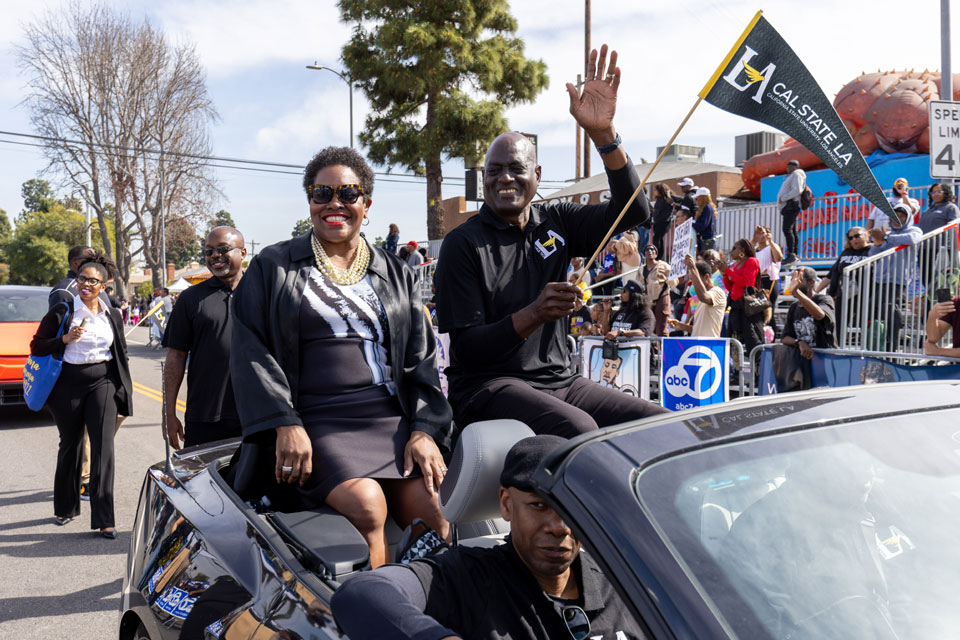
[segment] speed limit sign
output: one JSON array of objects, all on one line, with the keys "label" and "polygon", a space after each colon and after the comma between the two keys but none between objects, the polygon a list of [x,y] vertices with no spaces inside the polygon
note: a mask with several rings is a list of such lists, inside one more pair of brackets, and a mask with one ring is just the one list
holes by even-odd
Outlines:
[{"label": "speed limit sign", "polygon": [[930,177],[935,178],[960,178],[960,103],[949,101],[929,101],[930,150]]}]

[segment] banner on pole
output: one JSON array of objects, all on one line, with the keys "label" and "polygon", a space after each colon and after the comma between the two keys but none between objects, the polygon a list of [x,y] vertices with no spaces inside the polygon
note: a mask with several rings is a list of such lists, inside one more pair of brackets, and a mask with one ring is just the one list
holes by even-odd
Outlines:
[{"label": "banner on pole", "polygon": [[674,228],[673,245],[671,257],[670,272],[669,279],[685,278],[687,273],[687,268],[684,262],[685,256],[689,254],[696,256],[696,243],[692,220],[687,220]]},{"label": "banner on pole", "polygon": [[662,342],[661,385],[661,405],[668,409],[674,411],[726,402],[729,398],[729,391],[727,381],[727,364],[730,360],[729,355],[729,344],[726,340],[687,338],[665,338]]},{"label": "banner on pole", "polygon": [[630,340],[619,342],[617,359],[603,359],[603,338],[598,336],[584,337],[581,343],[581,376],[598,382],[603,386],[613,388],[633,396],[649,400],[650,378],[649,364],[650,342],[642,340]]},{"label": "banner on pole", "polygon": [[770,125],[790,135],[818,157],[843,180],[889,216],[894,217],[892,209],[876,179],[830,101],[801,61],[776,30],[758,13],[699,95],[706,101],[723,110]]}]

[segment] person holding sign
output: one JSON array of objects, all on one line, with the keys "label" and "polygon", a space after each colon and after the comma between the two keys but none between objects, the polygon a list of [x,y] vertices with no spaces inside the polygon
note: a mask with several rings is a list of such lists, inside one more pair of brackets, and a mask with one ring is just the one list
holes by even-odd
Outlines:
[{"label": "person holding sign", "polygon": [[623,147],[613,123],[621,74],[616,54],[605,45],[591,53],[586,80],[580,91],[569,83],[570,112],[598,148],[608,176],[611,198],[602,204],[585,206],[569,203],[531,205],[542,175],[532,143],[516,131],[501,135],[489,146],[484,163],[484,203],[478,214],[450,232],[444,240],[435,277],[439,330],[451,336],[451,363],[447,370],[455,422],[463,427],[478,420],[513,418],[526,422],[535,432],[570,437],[605,426],[662,412],[655,404],[606,388],[573,372],[565,336],[567,318],[582,301],[582,290],[567,280],[566,271],[571,256],[591,255],[605,240],[608,229],[620,234],[650,218],[650,206],[642,191],[624,212],[619,224],[615,222],[641,181]]}]

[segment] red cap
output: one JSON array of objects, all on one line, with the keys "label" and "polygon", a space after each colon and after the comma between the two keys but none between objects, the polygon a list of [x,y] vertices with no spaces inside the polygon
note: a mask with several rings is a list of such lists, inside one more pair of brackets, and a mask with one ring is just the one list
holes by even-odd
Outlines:
[{"label": "red cap", "polygon": [[418,247],[418,243],[415,241],[412,240],[408,242],[406,246],[416,248]]}]

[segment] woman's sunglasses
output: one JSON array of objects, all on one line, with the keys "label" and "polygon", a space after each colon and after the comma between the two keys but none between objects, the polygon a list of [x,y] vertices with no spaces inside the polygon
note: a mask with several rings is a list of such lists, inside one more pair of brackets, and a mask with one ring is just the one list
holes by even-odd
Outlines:
[{"label": "woman's sunglasses", "polygon": [[352,204],[356,202],[364,192],[362,186],[355,184],[347,184],[336,187],[325,185],[311,185],[306,188],[308,195],[314,203],[321,205],[329,203],[333,199],[334,193],[342,204]]}]

